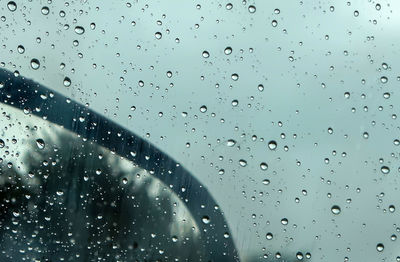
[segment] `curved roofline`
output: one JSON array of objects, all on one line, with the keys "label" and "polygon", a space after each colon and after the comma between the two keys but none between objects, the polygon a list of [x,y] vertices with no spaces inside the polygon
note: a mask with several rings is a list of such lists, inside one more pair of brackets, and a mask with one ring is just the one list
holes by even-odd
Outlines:
[{"label": "curved roofline", "polygon": [[[233,242],[232,236],[224,239],[224,233],[229,231],[228,225],[220,208],[216,209],[217,203],[207,189],[187,170],[169,156],[147,141],[118,124],[83,105],[65,97],[65,96],[23,76],[16,76],[11,72],[0,68],[0,82],[3,86],[0,90],[0,102],[22,110],[28,110],[33,114],[75,133],[80,136],[96,143],[137,164],[141,167],[149,171],[156,177],[171,188],[183,201],[191,213],[199,228],[204,246],[214,261],[239,261],[238,253]],[[210,217],[210,223],[206,224],[202,221],[204,216]],[[82,116],[86,119],[82,122],[78,120]],[[187,190],[182,190],[183,185]]]}]

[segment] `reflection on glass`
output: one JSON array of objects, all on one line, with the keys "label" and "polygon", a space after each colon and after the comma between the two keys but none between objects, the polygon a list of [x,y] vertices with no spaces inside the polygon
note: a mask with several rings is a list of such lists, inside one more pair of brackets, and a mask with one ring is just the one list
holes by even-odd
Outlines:
[{"label": "reflection on glass", "polygon": [[8,106],[2,106],[3,112],[0,123],[4,127],[1,142],[0,211],[0,242],[2,246],[0,261],[145,261],[167,260],[192,261],[206,257],[202,246],[198,228],[184,204],[169,188],[140,167],[91,142],[77,136],[34,116],[28,116]]}]

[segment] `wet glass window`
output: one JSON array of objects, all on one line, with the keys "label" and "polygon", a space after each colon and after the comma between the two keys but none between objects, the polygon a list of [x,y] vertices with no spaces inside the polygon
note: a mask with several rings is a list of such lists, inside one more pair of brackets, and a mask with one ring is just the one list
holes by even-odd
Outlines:
[{"label": "wet glass window", "polygon": [[392,0],[322,1],[221,1],[145,0],[15,1],[1,0],[0,5],[0,261],[116,261],[283,261],[400,261],[399,233],[400,124],[398,119],[400,100],[400,34],[400,2]]}]

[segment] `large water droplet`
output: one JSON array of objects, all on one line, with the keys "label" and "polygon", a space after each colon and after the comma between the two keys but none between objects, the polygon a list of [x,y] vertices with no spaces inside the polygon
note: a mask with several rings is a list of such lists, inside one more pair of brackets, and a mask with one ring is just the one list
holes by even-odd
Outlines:
[{"label": "large water droplet", "polygon": [[240,159],[239,162],[240,166],[244,167],[247,166],[247,161],[243,159]]},{"label": "large water droplet", "polygon": [[204,105],[200,107],[200,111],[201,113],[205,113],[207,111],[207,107]]},{"label": "large water droplet", "polygon": [[268,240],[272,240],[273,238],[273,234],[270,232],[266,234],[266,239]]},{"label": "large water droplet", "polygon": [[202,56],[205,58],[209,58],[210,55],[208,51],[203,51]]},{"label": "large water droplet", "polygon": [[386,76],[382,76],[380,79],[381,83],[385,83],[384,84],[388,82],[388,78]]},{"label": "large water droplet", "polygon": [[203,216],[202,218],[202,222],[205,224],[209,224],[210,222],[210,218],[207,216]]},{"label": "large water droplet", "polygon": [[331,208],[331,212],[336,215],[339,215],[341,212],[341,208],[337,205],[333,205]]},{"label": "large water droplet", "polygon": [[236,141],[232,139],[229,139],[226,144],[228,147],[233,147],[236,143]]},{"label": "large water droplet", "polygon": [[382,243],[378,243],[376,247],[376,250],[379,252],[383,252],[384,248],[384,245]]},{"label": "large water droplet", "polygon": [[11,2],[8,2],[7,6],[10,11],[13,12],[17,9],[17,4],[13,1],[9,1]]},{"label": "large water droplet", "polygon": [[71,84],[71,79],[69,77],[65,77],[63,81],[63,85],[66,87],[69,87]]},{"label": "large water droplet", "polygon": [[36,142],[37,147],[40,149],[44,149],[45,147],[45,143],[43,139],[37,139]]},{"label": "large water droplet", "polygon": [[277,147],[277,142],[273,140],[271,140],[268,144],[268,148],[271,150],[275,150]]},{"label": "large water droplet", "polygon": [[263,161],[260,165],[261,170],[266,171],[268,168],[268,164],[264,162]]},{"label": "large water droplet", "polygon": [[19,54],[23,54],[25,51],[25,50],[24,46],[20,45],[17,47],[17,50]]},{"label": "large water droplet", "polygon": [[256,7],[254,5],[250,5],[248,8],[249,12],[251,13],[255,13],[256,11]]},{"label": "large water droplet", "polygon": [[156,32],[155,34],[155,38],[159,40],[162,38],[162,33],[160,32]]},{"label": "large water droplet", "polygon": [[76,26],[74,30],[76,34],[77,33],[79,35],[80,35],[84,34],[85,30],[82,26]]},{"label": "large water droplet", "polygon": [[382,166],[381,168],[381,172],[384,174],[388,174],[390,172],[390,168],[387,166]]},{"label": "large water droplet", "polygon": [[1,138],[0,140],[0,148],[4,148],[5,144],[5,143]]},{"label": "large water droplet", "polygon": [[31,60],[30,65],[31,63],[31,68],[35,70],[36,70],[40,67],[40,63],[38,59],[35,58]]},{"label": "large water droplet", "polygon": [[43,15],[48,15],[49,13],[49,8],[47,6],[43,6],[45,7],[42,7],[41,12]]},{"label": "large water droplet", "polygon": [[231,47],[227,47],[224,49],[224,53],[227,55],[230,55],[232,52],[232,48]]}]

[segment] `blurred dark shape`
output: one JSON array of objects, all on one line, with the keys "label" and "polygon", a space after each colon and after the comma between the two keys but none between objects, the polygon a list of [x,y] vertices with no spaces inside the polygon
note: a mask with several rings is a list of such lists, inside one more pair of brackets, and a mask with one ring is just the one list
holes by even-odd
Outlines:
[{"label": "blurred dark shape", "polygon": [[[137,167],[121,168],[122,160],[108,151],[91,142],[83,142],[71,134],[64,132],[43,138],[46,144],[45,150],[39,149],[34,139],[24,159],[26,173],[3,164],[0,173],[0,244],[1,248],[0,261],[36,261],[97,261],[175,261],[206,261],[206,253],[200,244],[201,239],[191,228],[194,224],[189,222],[185,224],[175,219],[171,191],[164,187],[158,188],[156,197],[151,197],[149,193],[154,182],[151,176],[143,177],[144,170]],[[180,235],[171,235],[171,227],[175,224],[182,229]]]}]

